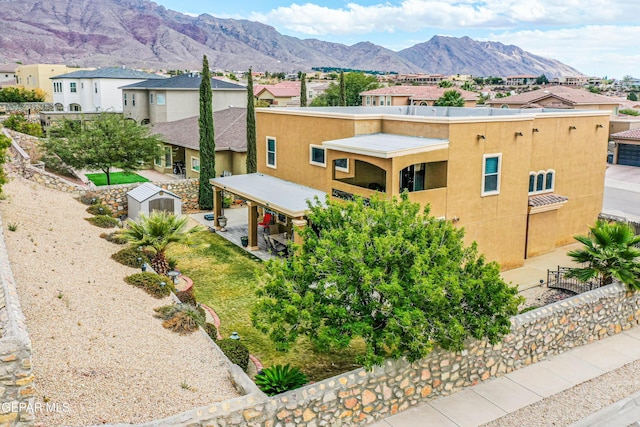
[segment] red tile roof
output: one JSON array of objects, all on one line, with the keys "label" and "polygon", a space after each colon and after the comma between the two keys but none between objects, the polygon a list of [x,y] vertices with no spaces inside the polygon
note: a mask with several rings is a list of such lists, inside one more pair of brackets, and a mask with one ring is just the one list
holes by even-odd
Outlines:
[{"label": "red tile roof", "polygon": [[301,82],[297,81],[287,81],[272,85],[256,85],[254,88],[254,95],[258,97],[262,91],[266,90],[269,92],[275,97],[295,97],[300,95],[301,86]]},{"label": "red tile roof", "polygon": [[509,96],[504,98],[499,98],[487,101],[487,104],[532,104],[549,97],[553,97],[572,105],[595,104],[618,104],[624,100],[592,93],[586,90],[569,88],[565,86],[549,86],[540,89]]},{"label": "red tile roof", "polygon": [[637,129],[632,129],[615,133],[611,135],[611,138],[617,139],[634,140],[640,140],[640,128],[635,128]]},{"label": "red tile roof", "polygon": [[457,88],[443,88],[435,86],[411,86],[405,85],[403,86],[393,86],[362,92],[361,91],[360,96],[369,96],[367,95],[378,96],[388,95],[395,96],[407,96],[414,99],[436,100],[443,96],[444,92],[448,90],[455,90],[461,93],[464,100],[477,100],[478,95],[475,93]]}]

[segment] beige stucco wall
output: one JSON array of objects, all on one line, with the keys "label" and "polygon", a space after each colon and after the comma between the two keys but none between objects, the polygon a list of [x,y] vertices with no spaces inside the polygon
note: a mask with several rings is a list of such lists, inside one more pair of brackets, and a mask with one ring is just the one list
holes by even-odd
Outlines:
[{"label": "beige stucco wall", "polygon": [[[356,158],[378,166],[386,171],[386,194],[390,197],[399,195],[400,171],[411,164],[447,161],[447,187],[410,193],[411,200],[432,206],[431,215],[452,220],[458,226],[466,228],[466,243],[478,242],[480,250],[488,259],[500,261],[503,270],[523,265],[526,250],[531,255],[541,254],[573,241],[574,234],[585,233],[601,212],[608,133],[608,115],[576,117],[563,114],[540,116],[528,115],[500,118],[474,119],[463,122],[409,118],[367,119],[316,117],[293,114],[282,114],[257,111],[258,144],[258,171],[330,193],[332,188],[367,197],[374,193],[368,189],[333,180],[332,160],[349,157],[351,166]],[[392,134],[449,139],[449,148],[389,159],[385,159],[326,150],[327,167],[311,165],[309,161],[310,144],[320,145],[325,141],[381,131]],[[531,215],[527,240],[528,194],[529,172],[555,170],[555,193],[570,199],[554,213]],[[501,154],[500,193],[482,196],[483,173],[483,155]],[[276,137],[277,168],[266,167],[266,137]],[[339,179],[350,174],[335,173]],[[554,220],[552,226],[544,220]]]},{"label": "beige stucco wall", "polygon": [[87,69],[85,68],[70,68],[62,64],[29,64],[27,65],[22,65],[17,68],[15,73],[18,85],[30,90],[39,89],[43,90],[46,94],[45,102],[53,102],[53,84],[50,78],[56,76],[72,72]]}]

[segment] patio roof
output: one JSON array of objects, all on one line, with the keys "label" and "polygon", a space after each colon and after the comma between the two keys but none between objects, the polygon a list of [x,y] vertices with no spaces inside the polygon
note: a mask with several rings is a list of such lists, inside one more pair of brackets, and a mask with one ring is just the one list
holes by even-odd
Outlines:
[{"label": "patio roof", "polygon": [[210,179],[210,184],[249,200],[254,201],[264,206],[295,218],[304,216],[308,209],[307,200],[313,200],[316,196],[323,202],[326,196],[325,192],[270,176],[257,173],[252,174],[238,175]]},{"label": "patio roof", "polygon": [[381,133],[361,135],[348,138],[326,141],[322,142],[322,146],[333,150],[382,158],[390,158],[407,155],[448,148],[450,142],[446,139],[442,139],[415,137]]}]

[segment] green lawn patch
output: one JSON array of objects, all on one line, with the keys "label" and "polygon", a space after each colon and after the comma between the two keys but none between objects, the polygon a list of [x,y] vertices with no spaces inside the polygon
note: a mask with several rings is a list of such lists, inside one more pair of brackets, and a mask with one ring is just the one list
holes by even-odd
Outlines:
[{"label": "green lawn patch", "polygon": [[[124,184],[134,183],[139,182],[147,182],[150,180],[134,173],[114,172],[110,174],[111,181],[111,185]],[[106,174],[102,173],[96,173],[92,174],[86,174],[86,177],[97,186],[107,185],[107,179]]]},{"label": "green lawn patch", "polygon": [[251,322],[251,311],[257,301],[256,290],[262,285],[259,277],[265,267],[261,261],[214,233],[202,232],[195,236],[200,242],[209,244],[208,248],[198,249],[175,247],[171,248],[168,255],[176,259],[180,270],[194,281],[194,290],[197,301],[212,307],[221,319],[220,333],[225,338],[235,331],[239,333],[243,342],[256,357],[267,367],[277,364],[297,366],[308,376],[310,381],[318,381],[360,367],[353,361],[358,353],[364,351],[364,347],[361,343],[355,344],[346,350],[334,353],[318,353],[307,338],[300,339],[289,353],[277,352],[269,338],[254,328]]}]

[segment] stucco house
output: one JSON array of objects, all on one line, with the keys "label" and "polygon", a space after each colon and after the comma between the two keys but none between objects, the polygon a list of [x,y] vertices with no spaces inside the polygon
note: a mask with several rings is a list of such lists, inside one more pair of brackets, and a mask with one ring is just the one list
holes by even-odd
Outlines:
[{"label": "stucco house", "polygon": [[607,110],[613,115],[617,115],[620,104],[623,100],[616,98],[592,93],[584,89],[577,89],[565,86],[547,86],[537,90],[517,94],[502,98],[491,99],[485,102],[486,105],[497,108],[544,108],[567,109],[594,110]]},{"label": "stucco house", "polygon": [[15,70],[15,78],[18,86],[30,90],[40,89],[46,93],[45,102],[53,102],[53,85],[51,78],[55,76],[79,70],[78,68],[70,68],[63,64],[27,64],[25,65],[19,65]]},{"label": "stucco house", "polygon": [[465,102],[464,107],[475,107],[477,102],[478,94],[457,88],[444,88],[436,86],[391,86],[367,91],[360,93],[363,106],[404,106],[408,105],[423,106],[432,106],[438,99],[442,97],[445,91],[454,90],[459,91]]},{"label": "stucco house", "polygon": [[[200,73],[189,73],[162,80],[147,80],[121,87],[122,93],[123,114],[141,124],[151,124],[175,121],[199,115],[199,89],[202,79]],[[213,112],[232,107],[247,107],[247,90],[244,86],[215,78],[211,78]]]},{"label": "stucco house", "polygon": [[149,79],[158,80],[164,79],[165,77],[141,71],[124,68],[111,67],[92,70],[81,70],[51,77],[53,88],[53,103],[56,111],[73,112],[97,112],[102,111],[123,112],[123,106],[121,86],[144,81]]},{"label": "stucco house", "polygon": [[13,63],[7,63],[3,64],[0,64],[0,87],[5,86],[3,85],[9,86],[16,85],[17,82],[16,77],[16,70],[19,64]]},{"label": "stucco house", "polygon": [[616,164],[631,166],[640,166],[640,128],[636,127],[631,129],[611,134],[611,139],[615,142],[615,146],[613,156],[613,163]]},{"label": "stucco house", "polygon": [[212,179],[215,213],[220,214],[220,193],[227,190],[248,200],[249,246],[257,245],[257,211],[263,207],[284,214],[277,218],[287,230],[304,224],[305,199],[320,193],[347,199],[356,194],[367,198],[377,191],[390,198],[407,191],[412,201],[431,206],[431,214],[465,228],[467,243],[478,242],[480,251],[506,269],[522,266],[525,258],[549,252],[560,246],[573,242],[573,235],[587,232],[598,216],[602,207],[610,115],[608,111],[561,110],[509,110],[478,108],[376,106],[372,107],[262,108],[256,110],[258,173]]},{"label": "stucco house", "polygon": [[[154,169],[165,174],[178,174],[186,178],[199,178],[200,164],[198,115],[176,121],[155,123],[151,128],[151,133],[161,135],[166,144],[161,155],[154,160]],[[216,175],[233,175],[246,173],[246,153],[247,149],[246,128],[246,108],[233,107],[213,112],[216,159]]]}]

